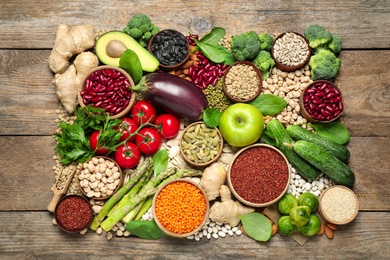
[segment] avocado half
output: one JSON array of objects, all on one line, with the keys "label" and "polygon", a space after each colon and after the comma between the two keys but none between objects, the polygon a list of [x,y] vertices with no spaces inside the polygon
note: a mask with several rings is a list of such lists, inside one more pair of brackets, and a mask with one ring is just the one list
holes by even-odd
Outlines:
[{"label": "avocado half", "polygon": [[159,67],[159,62],[157,58],[146,49],[139,44],[136,40],[127,34],[123,32],[117,31],[110,31],[100,36],[97,40],[95,46],[95,51],[97,56],[101,62],[107,65],[115,66],[119,67],[119,62],[121,54],[127,49],[133,50],[137,55],[140,60],[143,71],[149,72],[153,72]]}]

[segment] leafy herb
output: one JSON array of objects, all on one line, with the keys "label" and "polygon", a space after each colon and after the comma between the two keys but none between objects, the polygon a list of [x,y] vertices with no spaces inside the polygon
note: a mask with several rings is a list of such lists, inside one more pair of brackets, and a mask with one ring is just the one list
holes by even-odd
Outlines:
[{"label": "leafy herb", "polygon": [[219,120],[222,114],[222,112],[214,108],[207,108],[207,109],[203,111],[203,120],[206,125],[207,126],[211,128],[217,127],[219,124]]},{"label": "leafy herb", "polygon": [[160,150],[153,156],[153,166],[154,174],[155,176],[162,172],[166,169],[168,165],[168,161],[169,157],[168,152],[164,149]]},{"label": "leafy herb", "polygon": [[203,36],[200,40],[201,43],[207,43],[213,45],[218,45],[220,40],[225,36],[225,29],[220,27],[214,27],[209,33]]},{"label": "leafy herb", "polygon": [[154,220],[147,221],[141,220],[134,220],[129,222],[126,226],[126,230],[127,230],[132,234],[144,239],[155,240],[168,235],[161,230],[157,225]]},{"label": "leafy herb", "polygon": [[308,124],[315,129],[316,133],[317,134],[322,137],[332,140],[340,144],[344,144],[348,142],[350,138],[350,134],[348,130],[345,126],[338,122],[332,122],[328,123],[324,123]]},{"label": "leafy herb", "polygon": [[258,241],[268,241],[270,238],[272,234],[272,225],[270,220],[262,214],[255,212],[254,212],[244,215],[236,215],[241,219],[243,227],[243,228],[247,235]]},{"label": "leafy herb", "polygon": [[136,53],[132,50],[130,49],[126,49],[122,54],[119,61],[119,67],[124,69],[130,75],[134,82],[134,84],[138,84],[141,79],[143,75],[143,72],[141,63],[139,58]]},{"label": "leafy herb", "polygon": [[278,96],[271,94],[264,94],[260,95],[255,99],[248,104],[250,104],[254,106],[264,115],[274,115],[280,113],[287,106],[287,102],[282,98]]}]

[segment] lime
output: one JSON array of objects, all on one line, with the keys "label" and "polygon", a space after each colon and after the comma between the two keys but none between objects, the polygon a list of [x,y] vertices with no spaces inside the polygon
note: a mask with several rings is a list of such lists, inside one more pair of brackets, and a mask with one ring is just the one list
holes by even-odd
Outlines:
[{"label": "lime", "polygon": [[316,234],[317,234],[321,227],[321,222],[319,217],[315,214],[311,214],[309,220],[307,224],[301,227],[298,227],[298,231],[302,234],[306,236],[312,236]]},{"label": "lime", "polygon": [[306,206],[310,208],[311,213],[315,212],[317,210],[319,202],[317,196],[309,192],[304,192],[306,193],[302,193],[298,198],[298,205],[301,206]]},{"label": "lime", "polygon": [[301,227],[308,223],[308,222],[310,218],[310,208],[306,206],[296,206],[290,210],[289,216],[290,216],[292,224],[296,225],[297,227]]},{"label": "lime", "polygon": [[291,194],[287,193],[278,201],[278,209],[281,214],[288,215],[290,211],[293,207],[298,206],[298,201],[296,197]]},{"label": "lime", "polygon": [[288,216],[281,216],[278,221],[278,225],[277,223],[278,228],[278,232],[282,235],[290,235],[296,230],[296,226],[291,223],[291,218]]}]

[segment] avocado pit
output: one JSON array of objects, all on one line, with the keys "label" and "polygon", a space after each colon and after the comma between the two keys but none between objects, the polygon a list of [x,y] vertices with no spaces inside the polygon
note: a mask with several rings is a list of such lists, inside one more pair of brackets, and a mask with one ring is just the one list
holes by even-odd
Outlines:
[{"label": "avocado pit", "polygon": [[114,58],[120,58],[122,54],[127,48],[125,44],[122,41],[114,39],[115,40],[111,40],[106,46],[106,53],[109,57]]}]

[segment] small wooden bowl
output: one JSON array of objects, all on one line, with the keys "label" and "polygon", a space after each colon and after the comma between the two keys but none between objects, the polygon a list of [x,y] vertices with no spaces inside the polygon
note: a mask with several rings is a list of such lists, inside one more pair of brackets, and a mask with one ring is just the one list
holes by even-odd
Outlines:
[{"label": "small wooden bowl", "polygon": [[[152,210],[155,222],[162,231],[171,236],[179,238],[187,237],[192,235],[199,231],[205,224],[208,218],[210,211],[210,205],[206,195],[203,189],[198,185],[194,182],[188,179],[175,179],[177,180],[172,180],[167,182],[161,186],[155,194],[153,198],[152,206]],[[203,217],[203,220],[200,225],[193,230],[187,233],[176,233],[169,230],[161,224],[159,220],[156,216],[157,216],[156,211],[156,201],[160,192],[166,187],[171,184],[176,182],[184,182],[189,183],[195,186],[201,192],[205,199],[206,207],[206,211]],[[182,212],[183,215],[186,212]]]},{"label": "small wooden bowl", "polygon": [[166,29],[160,31],[151,38],[148,45],[148,51],[154,55],[160,62],[160,64],[159,66],[161,70],[166,71],[176,70],[180,68],[189,60],[190,54],[189,46],[188,41],[186,41],[187,49],[187,54],[185,58],[179,63],[178,63],[175,65],[166,65],[162,64],[158,57],[157,58],[152,49],[152,47],[156,38],[157,37],[163,33],[164,33],[167,31],[169,31],[174,32],[184,36],[184,35],[176,30],[170,29]]},{"label": "small wooden bowl", "polygon": [[[102,158],[109,161],[114,163],[114,165],[118,168],[119,174],[120,172],[119,182],[112,194],[107,196],[102,197],[98,197],[92,196],[93,197],[88,197],[86,192],[84,190],[82,186],[81,188],[80,180],[78,180],[78,184],[81,191],[84,196],[90,199],[99,200],[104,200],[108,199],[118,191],[118,189],[122,187],[124,180],[124,176],[123,172],[117,162],[111,158],[104,156],[95,156],[90,160],[85,163],[89,163],[92,159],[97,158],[97,159]],[[81,175],[82,170],[84,170],[84,167],[83,167],[80,172]]]},{"label": "small wooden bowl", "polygon": [[[294,71],[300,69],[309,61],[311,54],[311,49],[308,41],[302,34],[294,32],[286,32],[281,34],[276,37],[272,46],[271,52],[271,56],[274,60],[275,62],[275,66],[279,69],[283,71],[289,72]],[[274,53],[275,45],[279,39],[283,37],[286,33],[293,33],[301,37],[305,40],[307,48],[308,48],[308,54],[305,60],[300,63],[300,64],[293,66],[289,66],[284,64],[277,59],[275,57]]]},{"label": "small wooden bowl", "polygon": [[[281,151],[274,147],[270,145],[258,143],[246,147],[240,150],[235,155],[232,161],[229,166],[227,175],[227,179],[228,185],[233,195],[242,203],[251,207],[266,207],[271,205],[275,203],[287,192],[289,185],[291,174],[291,170],[287,159]],[[278,155],[280,155],[285,163],[288,170],[288,174],[285,186],[281,193],[275,198],[269,201],[262,203],[257,203],[249,201],[240,196],[237,192],[232,182],[231,176],[232,172],[232,167],[234,163],[237,159],[239,155],[248,151],[248,149],[255,149],[259,148],[270,149],[277,152]],[[271,182],[266,181],[268,185],[271,185]],[[273,170],[270,174],[274,174]],[[250,163],[254,163],[252,160]],[[252,183],[249,180],[248,183]]]},{"label": "small wooden bowl", "polygon": [[[355,219],[357,215],[359,210],[359,206],[358,199],[355,193],[350,189],[344,186],[340,185],[336,185],[326,189],[326,190],[322,192],[319,198],[319,205],[318,209],[320,214],[324,219],[326,221],[338,225],[343,225],[347,224],[351,222]],[[352,209],[349,215],[341,219],[340,216],[335,217],[336,211],[344,212],[348,209]],[[332,200],[334,201],[331,206],[331,209],[328,208],[329,204]]]},{"label": "small wooden bowl", "polygon": [[[224,94],[228,97],[228,99],[235,103],[247,103],[253,100],[260,95],[262,88],[262,76],[260,71],[252,62],[246,61],[237,61],[228,67],[223,76],[223,83],[222,81]],[[228,75],[229,71],[236,65],[247,65],[252,67],[256,73],[259,80],[259,83],[256,90],[256,94],[250,98],[248,99],[240,99],[236,97],[235,97],[228,92],[227,87],[225,83],[226,75]]]},{"label": "small wooden bowl", "polygon": [[[202,121],[198,121],[191,124],[186,127],[183,131],[180,137],[180,153],[185,162],[192,166],[196,168],[202,168],[206,167],[210,165],[219,159],[222,153],[223,145],[224,141],[222,136],[218,128],[213,128],[217,131],[217,135],[219,138],[219,149],[217,153],[214,157],[214,158],[206,162],[202,163],[198,163],[193,160],[191,160],[185,152],[185,148],[183,146],[182,141],[183,141],[188,130],[194,127],[196,128],[199,124],[199,127],[204,124]],[[196,136],[199,136],[199,133],[194,132]],[[207,128],[210,129],[212,128]]]},{"label": "small wooden bowl", "polygon": [[[118,71],[123,75],[126,77],[129,82],[131,87],[133,87],[134,83],[131,77],[127,72],[120,68],[115,66],[111,66],[105,65],[103,66],[99,66],[90,70],[82,81],[83,82],[80,87],[78,93],[78,101],[81,107],[85,107],[86,106],[83,101],[83,99],[80,94],[82,90],[84,90],[85,86],[85,82],[89,77],[91,74],[99,70],[108,69],[112,69]],[[121,118],[128,114],[135,101],[136,95],[137,94],[133,91],[131,95],[130,100],[128,104],[125,108],[125,109],[118,113],[119,114],[109,116],[112,119]]]}]

